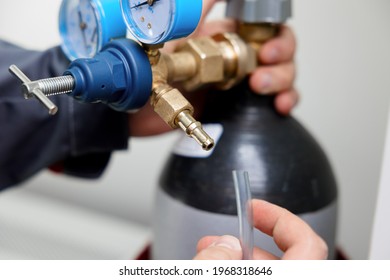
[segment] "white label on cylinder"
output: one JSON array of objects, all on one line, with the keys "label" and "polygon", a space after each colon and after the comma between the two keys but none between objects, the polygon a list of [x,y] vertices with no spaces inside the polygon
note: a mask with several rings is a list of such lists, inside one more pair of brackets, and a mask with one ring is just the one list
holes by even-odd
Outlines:
[{"label": "white label on cylinder", "polygon": [[207,151],[203,150],[199,144],[191,138],[184,134],[178,139],[173,149],[173,153],[177,155],[187,157],[202,158],[206,158],[210,156],[217,145],[220,138],[223,132],[223,126],[220,124],[203,124],[203,128],[215,142],[213,150]]}]

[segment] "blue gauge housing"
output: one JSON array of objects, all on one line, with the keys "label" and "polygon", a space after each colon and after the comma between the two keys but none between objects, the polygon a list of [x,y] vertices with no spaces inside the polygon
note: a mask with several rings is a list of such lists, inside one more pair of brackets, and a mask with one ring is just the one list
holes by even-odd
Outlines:
[{"label": "blue gauge housing", "polygon": [[146,44],[158,44],[187,36],[195,30],[200,20],[202,12],[202,0],[155,0],[153,4],[149,5],[147,0],[120,0],[123,16],[127,25],[128,29],[137,40]]},{"label": "blue gauge housing", "polygon": [[108,42],[115,38],[124,38],[126,35],[126,25],[123,19],[121,10],[119,0],[63,0],[60,10],[59,19],[59,29],[62,40],[62,49],[69,59],[72,60],[79,58],[87,58],[95,56]]}]

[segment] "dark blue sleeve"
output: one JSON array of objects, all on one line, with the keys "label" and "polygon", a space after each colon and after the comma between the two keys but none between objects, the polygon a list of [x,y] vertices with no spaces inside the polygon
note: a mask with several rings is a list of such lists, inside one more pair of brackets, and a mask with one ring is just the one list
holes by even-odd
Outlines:
[{"label": "dark blue sleeve", "polygon": [[103,104],[82,104],[65,95],[51,98],[58,107],[59,111],[55,116],[50,116],[45,108],[35,99],[25,100],[21,93],[19,80],[8,72],[8,67],[12,64],[16,65],[32,80],[61,75],[69,63],[58,46],[43,52],[29,51],[0,40],[0,190],[19,183],[29,178],[44,168],[60,163],[63,172],[73,175],[96,179],[103,172],[113,150],[126,149],[128,142],[128,121],[127,114],[114,111]]}]

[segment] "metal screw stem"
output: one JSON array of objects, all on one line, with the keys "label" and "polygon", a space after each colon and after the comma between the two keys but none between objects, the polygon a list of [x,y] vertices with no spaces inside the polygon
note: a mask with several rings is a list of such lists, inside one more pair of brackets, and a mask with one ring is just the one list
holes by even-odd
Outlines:
[{"label": "metal screw stem", "polygon": [[69,93],[73,91],[75,85],[74,78],[70,75],[66,75],[68,76],[62,76],[53,78],[43,79],[35,81],[38,85],[42,92],[47,96]]}]

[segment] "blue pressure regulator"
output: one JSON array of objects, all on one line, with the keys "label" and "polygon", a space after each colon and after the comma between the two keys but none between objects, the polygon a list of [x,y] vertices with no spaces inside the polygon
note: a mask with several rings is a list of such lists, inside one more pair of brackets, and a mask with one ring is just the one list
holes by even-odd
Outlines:
[{"label": "blue pressure regulator", "polygon": [[[19,68],[12,64],[9,70],[23,82],[22,90],[26,99],[35,97],[53,114],[57,113],[57,108],[47,96],[61,94],[67,94],[80,101],[92,103],[101,102],[119,111],[126,111],[138,109],[145,105],[149,98],[155,111],[173,128],[180,127],[206,150],[212,149],[214,143],[201,126],[192,116],[194,109],[178,90],[169,85],[168,77],[161,74],[160,54],[159,50],[164,42],[187,36],[195,30],[200,20],[202,9],[202,0],[140,0],[63,0],[60,10],[59,23],[63,51],[72,62],[62,76],[34,81],[30,81]],[[128,30],[136,41],[125,38]]]}]

